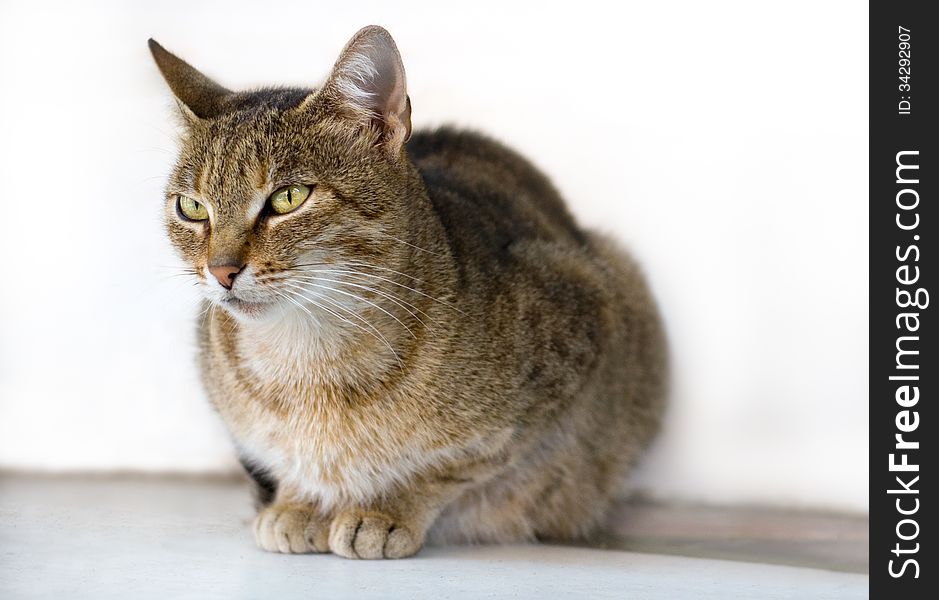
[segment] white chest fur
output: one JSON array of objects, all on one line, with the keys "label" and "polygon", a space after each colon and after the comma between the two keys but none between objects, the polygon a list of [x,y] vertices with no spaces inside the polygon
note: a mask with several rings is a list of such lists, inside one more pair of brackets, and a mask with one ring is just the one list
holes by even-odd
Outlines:
[{"label": "white chest fur", "polygon": [[341,364],[334,352],[338,345],[324,340],[321,332],[313,332],[301,324],[282,326],[275,332],[253,327],[239,334],[237,345],[242,364],[252,377],[255,390],[262,390],[263,399],[244,391],[231,400],[233,410],[221,410],[244,457],[267,470],[278,481],[279,493],[289,495],[290,499],[314,501],[328,509],[367,502],[406,481],[416,472],[440,460],[445,453],[431,451],[399,411],[389,410],[390,401],[378,401],[357,405],[340,396],[342,372],[324,365]]}]

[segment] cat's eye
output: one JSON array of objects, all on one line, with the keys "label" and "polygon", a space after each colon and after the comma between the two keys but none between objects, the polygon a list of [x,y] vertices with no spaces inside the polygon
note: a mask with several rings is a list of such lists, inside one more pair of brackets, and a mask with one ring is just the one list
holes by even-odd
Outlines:
[{"label": "cat's eye", "polygon": [[205,205],[187,196],[179,195],[177,203],[179,213],[186,219],[193,221],[203,221],[208,219],[209,215]]},{"label": "cat's eye", "polygon": [[293,184],[279,189],[270,196],[269,201],[270,206],[274,213],[279,214],[286,214],[298,208],[309,196],[311,192],[310,188],[301,184]]}]

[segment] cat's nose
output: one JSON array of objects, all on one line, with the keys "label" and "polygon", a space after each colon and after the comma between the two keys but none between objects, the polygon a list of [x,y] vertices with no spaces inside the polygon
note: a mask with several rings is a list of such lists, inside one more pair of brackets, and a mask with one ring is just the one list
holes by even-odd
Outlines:
[{"label": "cat's nose", "polygon": [[217,266],[210,266],[209,270],[211,273],[224,288],[231,289],[237,274],[242,270],[242,266],[228,265],[221,265]]}]

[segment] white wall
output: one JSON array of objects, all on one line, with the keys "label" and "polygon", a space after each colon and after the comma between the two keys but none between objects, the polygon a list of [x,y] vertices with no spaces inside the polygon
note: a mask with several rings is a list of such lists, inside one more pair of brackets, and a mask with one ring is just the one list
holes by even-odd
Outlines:
[{"label": "white wall", "polygon": [[0,228],[0,468],[226,471],[235,465],[223,430],[203,399],[193,364],[194,289],[170,267],[176,264],[159,222],[162,183],[175,153],[170,98],[145,46],[150,35],[232,88],[271,83],[318,84],[350,35],[366,23],[384,24],[396,38],[405,59],[416,127],[449,122],[489,131],[529,156],[552,176],[583,223],[615,233],[642,258],[662,303],[673,342],[678,383],[667,432],[639,476],[641,486],[667,498],[766,503],[867,510],[868,350],[868,137],[867,6],[857,2],[719,3],[569,3],[514,9],[507,3],[463,3],[460,12],[440,2],[228,2],[90,3],[5,1],[0,6]]}]

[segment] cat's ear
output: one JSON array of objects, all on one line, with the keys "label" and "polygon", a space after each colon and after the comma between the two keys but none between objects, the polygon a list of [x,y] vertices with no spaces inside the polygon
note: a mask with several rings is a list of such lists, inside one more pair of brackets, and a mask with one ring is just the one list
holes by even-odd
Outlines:
[{"label": "cat's ear", "polygon": [[152,38],[147,43],[155,61],[164,78],[178,101],[183,115],[190,121],[212,118],[222,113],[226,98],[232,93],[213,81],[184,61],[168,51]]},{"label": "cat's ear", "polygon": [[390,154],[395,155],[411,134],[411,107],[407,92],[404,66],[393,38],[384,28],[377,26],[368,26],[356,33],[347,44],[343,50],[322,90],[323,94],[333,102],[338,103],[340,109],[367,124],[374,126],[381,132],[381,142]]}]

